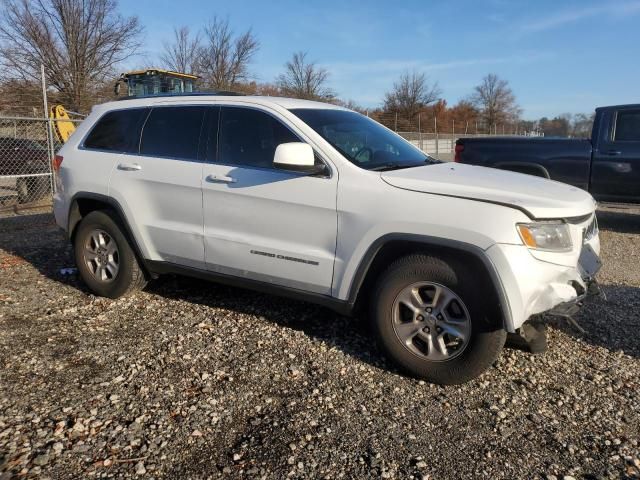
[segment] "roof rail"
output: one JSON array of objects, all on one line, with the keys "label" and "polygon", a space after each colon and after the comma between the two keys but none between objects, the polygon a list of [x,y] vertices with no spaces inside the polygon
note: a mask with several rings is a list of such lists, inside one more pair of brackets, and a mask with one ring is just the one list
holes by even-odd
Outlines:
[{"label": "roof rail", "polygon": [[232,91],[216,90],[211,91],[202,91],[186,93],[173,93],[167,92],[163,93],[146,95],[136,96],[128,96],[115,99],[117,100],[128,100],[139,99],[152,98],[173,97],[196,96],[244,96],[247,94]]}]

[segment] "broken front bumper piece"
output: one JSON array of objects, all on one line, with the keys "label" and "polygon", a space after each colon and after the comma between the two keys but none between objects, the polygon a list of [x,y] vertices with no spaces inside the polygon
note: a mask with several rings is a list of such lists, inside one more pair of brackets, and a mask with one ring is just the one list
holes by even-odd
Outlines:
[{"label": "broken front bumper piece", "polygon": [[568,321],[582,333],[587,333],[577,322],[574,318],[574,315],[577,314],[583,305],[584,301],[595,296],[605,297],[596,280],[592,278],[586,282],[586,289],[579,286],[584,292],[574,299],[570,301],[562,303],[545,313],[550,315],[562,317]]},{"label": "broken front bumper piece", "polygon": [[[541,314],[556,316],[564,318],[583,334],[587,332],[578,324],[574,318],[586,300],[595,296],[605,297],[594,277],[601,267],[601,261],[593,249],[588,245],[584,245],[580,258],[578,268],[579,278],[576,274],[573,279],[566,283],[552,282],[547,285],[543,294],[538,298],[544,301],[555,302],[559,299],[569,299],[556,304],[553,308],[541,310]],[[532,353],[541,353],[547,350],[546,329],[543,324],[526,322],[515,333],[509,334],[508,343],[517,348],[526,350]]]},{"label": "broken front bumper piece", "polygon": [[602,266],[601,261],[598,256],[589,245],[584,245],[579,260],[578,269],[582,278],[583,284],[573,280],[567,287],[574,289],[576,297],[569,301],[560,303],[545,313],[556,316],[566,317],[577,329],[584,333],[584,330],[577,323],[573,317],[579,310],[586,299],[596,296],[604,297],[604,295],[595,279],[596,274]]}]

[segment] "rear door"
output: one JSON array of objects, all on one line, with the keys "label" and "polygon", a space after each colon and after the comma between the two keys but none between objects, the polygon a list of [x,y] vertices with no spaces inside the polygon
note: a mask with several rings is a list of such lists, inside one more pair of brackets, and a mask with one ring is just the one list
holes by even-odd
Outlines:
[{"label": "rear door", "polygon": [[600,139],[598,149],[594,150],[591,177],[591,192],[598,200],[614,202],[640,202],[640,108],[626,108],[605,113],[600,130]]},{"label": "rear door", "polygon": [[223,106],[219,113],[219,132],[215,121],[210,127],[209,160],[203,170],[204,233],[207,268],[220,273],[252,279],[310,292],[330,294],[336,245],[337,222],[336,201],[337,175],[311,176],[273,168],[273,159],[276,147],[281,143],[303,141],[283,121],[271,113],[260,109],[237,106]]},{"label": "rear door", "polygon": [[126,210],[127,217],[150,259],[203,269],[204,261],[201,182],[202,166],[200,148],[200,138],[208,106],[188,106],[160,106],[152,109],[143,126],[138,155],[120,155],[111,176],[109,194],[121,203]]}]

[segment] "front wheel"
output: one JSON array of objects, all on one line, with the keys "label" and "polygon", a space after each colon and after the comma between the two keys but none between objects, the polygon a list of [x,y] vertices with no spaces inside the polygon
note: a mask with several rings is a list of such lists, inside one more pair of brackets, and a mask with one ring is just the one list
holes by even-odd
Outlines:
[{"label": "front wheel", "polygon": [[438,258],[422,254],[416,254],[399,259],[389,266],[378,281],[372,307],[372,316],[378,341],[389,357],[413,375],[438,384],[456,384],[463,383],[480,375],[497,359],[505,342],[506,333],[496,320],[489,317],[483,303],[482,282],[462,266],[455,266]]},{"label": "front wheel", "polygon": [[143,288],[146,283],[145,276],[139,265],[135,255],[115,215],[106,210],[91,212],[82,219],[74,238],[74,248],[76,264],[81,277],[92,291],[98,295],[110,298],[117,298],[137,289]]}]

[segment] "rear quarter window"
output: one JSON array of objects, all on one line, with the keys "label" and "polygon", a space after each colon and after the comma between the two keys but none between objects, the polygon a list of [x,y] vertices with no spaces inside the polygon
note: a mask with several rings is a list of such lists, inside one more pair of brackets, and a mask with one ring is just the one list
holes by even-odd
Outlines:
[{"label": "rear quarter window", "polygon": [[138,153],[138,149],[141,129],[144,121],[149,112],[149,108],[138,108],[134,109],[120,110],[108,112],[99,119],[86,138],[84,142],[84,148],[125,153]]}]

